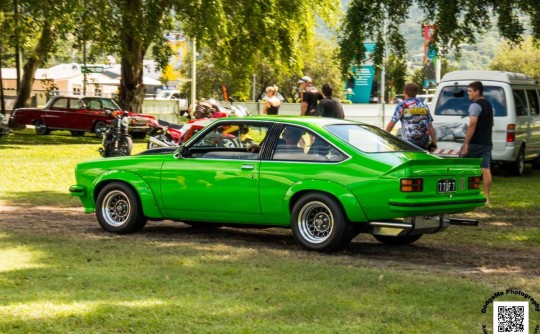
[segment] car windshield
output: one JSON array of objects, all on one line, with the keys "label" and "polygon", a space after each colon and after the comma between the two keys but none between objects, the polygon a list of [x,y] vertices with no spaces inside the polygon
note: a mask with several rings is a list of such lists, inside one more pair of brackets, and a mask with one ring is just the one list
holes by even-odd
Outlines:
[{"label": "car windshield", "polygon": [[[435,110],[435,115],[456,116],[468,116],[468,108],[472,102],[469,99],[467,93],[467,86],[463,85],[455,85],[453,86],[448,86],[441,89]],[[485,85],[483,95],[492,105],[494,109],[494,117],[506,116],[507,112],[505,95],[502,87],[489,86]]]},{"label": "car windshield", "polygon": [[423,150],[413,145],[394,136],[383,130],[373,126],[360,124],[341,124],[337,125],[330,125],[326,127],[330,132],[342,139],[361,151],[369,153],[391,152],[404,151],[421,151]]},{"label": "car windshield", "polygon": [[114,110],[118,110],[122,109],[114,102],[114,100],[107,98],[83,98],[82,100],[89,109],[101,110],[105,108],[111,109]]}]

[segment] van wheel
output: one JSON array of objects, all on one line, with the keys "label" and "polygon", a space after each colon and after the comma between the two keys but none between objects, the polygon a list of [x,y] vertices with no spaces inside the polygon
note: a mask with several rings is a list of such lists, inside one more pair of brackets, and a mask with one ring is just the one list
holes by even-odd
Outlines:
[{"label": "van wheel", "polygon": [[524,169],[525,161],[524,152],[523,148],[521,148],[515,161],[509,164],[508,167],[508,171],[513,175],[518,176],[522,176],[524,173]]}]

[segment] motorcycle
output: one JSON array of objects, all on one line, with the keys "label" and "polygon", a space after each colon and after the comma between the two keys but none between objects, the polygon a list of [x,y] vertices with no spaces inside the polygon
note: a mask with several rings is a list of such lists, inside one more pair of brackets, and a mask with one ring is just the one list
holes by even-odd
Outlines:
[{"label": "motorcycle", "polygon": [[151,121],[149,125],[150,129],[148,132],[149,138],[148,149],[152,149],[160,147],[174,146],[178,146],[182,144],[184,140],[183,138],[186,133],[188,129],[186,124],[182,125],[176,124],[161,120]]},{"label": "motorcycle", "polygon": [[181,145],[199,131],[216,119],[210,118],[204,118],[195,120],[194,120],[182,125],[175,124],[160,120],[156,122],[151,122],[150,125],[148,149],[163,147],[179,146]]},{"label": "motorcycle", "polygon": [[101,156],[105,157],[126,156],[131,154],[133,143],[132,139],[128,132],[128,128],[130,121],[129,113],[118,110],[113,111],[111,110],[105,110],[114,117],[114,119],[103,134],[102,146],[99,150]]},{"label": "motorcycle", "polygon": [[7,119],[4,115],[0,113],[0,137],[1,137],[10,133],[10,131],[7,123]]}]

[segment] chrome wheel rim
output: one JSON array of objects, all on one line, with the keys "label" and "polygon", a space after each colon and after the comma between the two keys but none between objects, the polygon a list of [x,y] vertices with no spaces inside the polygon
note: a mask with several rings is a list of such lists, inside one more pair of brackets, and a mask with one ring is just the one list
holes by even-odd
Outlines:
[{"label": "chrome wheel rim", "polygon": [[330,236],[334,228],[334,219],[331,211],[328,206],[321,202],[315,201],[316,202],[311,202],[304,205],[299,213],[298,220],[298,224],[300,235],[307,241],[314,244],[319,244],[325,242]]},{"label": "chrome wheel rim", "polygon": [[103,216],[109,225],[116,227],[120,226],[126,223],[130,217],[131,211],[131,207],[129,199],[125,193],[118,190],[116,190],[108,193],[104,199],[101,209]]}]

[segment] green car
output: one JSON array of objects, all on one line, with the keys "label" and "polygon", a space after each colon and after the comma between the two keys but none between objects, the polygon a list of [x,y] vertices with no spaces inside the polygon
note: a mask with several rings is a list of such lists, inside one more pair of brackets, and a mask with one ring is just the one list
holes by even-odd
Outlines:
[{"label": "green car", "polygon": [[146,151],[138,155],[97,160],[81,163],[75,169],[77,185],[69,187],[72,195],[79,196],[86,213],[96,212],[98,223],[107,231],[124,234],[140,231],[148,220],[172,220],[194,225],[253,227],[290,227],[295,238],[304,248],[320,251],[336,251],[345,248],[358,233],[369,233],[381,242],[389,244],[410,244],[424,235],[443,231],[450,225],[477,225],[478,221],[450,218],[450,214],[467,212],[485,204],[485,197],[480,194],[480,159],[445,159],[430,154],[374,126],[345,120],[315,117],[258,116],[254,117],[232,117],[219,119],[200,131],[181,147]]}]

